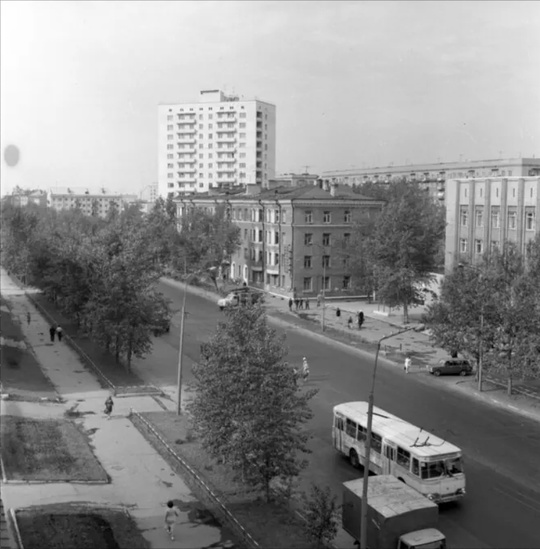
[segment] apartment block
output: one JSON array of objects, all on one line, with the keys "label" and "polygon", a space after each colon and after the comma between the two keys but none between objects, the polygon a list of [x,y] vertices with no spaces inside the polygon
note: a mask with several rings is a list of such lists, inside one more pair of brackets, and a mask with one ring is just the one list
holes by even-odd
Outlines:
[{"label": "apartment block", "polygon": [[77,188],[52,188],[47,193],[47,206],[59,211],[79,208],[86,215],[93,215],[105,218],[112,207],[116,207],[119,213],[130,205],[138,201],[137,195],[115,194],[108,194],[104,188],[100,193],[84,188]]},{"label": "apartment block", "polygon": [[328,190],[314,184],[298,187],[283,186],[267,190],[258,185],[248,185],[246,189],[238,192],[201,194],[177,199],[177,212],[180,217],[194,207],[213,212],[218,204],[225,204],[229,217],[240,229],[241,245],[229,260],[230,266],[228,277],[285,296],[295,293],[300,296],[313,297],[324,291],[327,296],[354,295],[356,281],[350,265],[350,248],[354,222],[379,214],[384,203],[355,193],[348,187],[331,186]]},{"label": "apartment block", "polygon": [[534,177],[502,177],[471,179],[455,179],[447,182],[446,195],[446,220],[445,271],[451,271],[458,262],[478,263],[483,255],[502,245],[506,241],[515,242],[523,253],[528,242],[540,232],[540,224],[538,220],[540,209],[540,176]]},{"label": "apartment block", "polygon": [[270,103],[258,100],[244,100],[237,96],[227,95],[220,90],[202,90],[199,97],[200,102],[162,105],[158,106],[158,181],[159,195],[165,198],[170,195],[180,193],[203,193],[211,189],[225,190],[250,184],[264,185],[275,176],[276,122],[276,107]]}]

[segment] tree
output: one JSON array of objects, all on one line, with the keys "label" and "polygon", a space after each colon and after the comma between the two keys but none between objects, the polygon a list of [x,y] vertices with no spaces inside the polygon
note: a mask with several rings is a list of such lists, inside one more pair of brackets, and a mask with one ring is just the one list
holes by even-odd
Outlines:
[{"label": "tree", "polygon": [[338,523],[340,506],[336,502],[336,496],[333,496],[329,487],[322,489],[313,483],[311,489],[309,498],[304,494],[304,507],[303,511],[306,519],[305,528],[307,535],[320,547],[328,546],[334,539],[338,531]]},{"label": "tree", "polygon": [[444,232],[444,213],[441,207],[433,202],[427,194],[417,183],[403,181],[391,186],[390,199],[377,219],[371,235],[367,238],[362,251],[373,270],[373,280],[377,281],[377,293],[380,300],[386,305],[392,307],[403,306],[404,321],[408,322],[408,306],[423,303],[421,284],[433,280],[433,272],[437,266],[437,255]]},{"label": "tree", "polygon": [[224,321],[219,324],[215,335],[203,346],[199,363],[192,368],[196,382],[196,395],[190,407],[196,428],[201,437],[203,446],[213,457],[225,460],[242,480],[250,485],[262,488],[269,502],[271,495],[271,485],[274,480],[289,481],[297,475],[308,463],[299,455],[308,452],[307,443],[309,435],[302,427],[313,415],[307,404],[317,390],[303,391],[297,387],[294,372],[284,361],[287,352],[284,346],[284,338],[277,337],[275,331],[269,328],[264,310],[259,303],[228,310]]}]

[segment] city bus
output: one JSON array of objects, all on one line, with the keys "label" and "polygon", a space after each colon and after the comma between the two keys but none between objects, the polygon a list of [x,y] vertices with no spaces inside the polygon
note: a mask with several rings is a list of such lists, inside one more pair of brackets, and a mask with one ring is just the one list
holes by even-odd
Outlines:
[{"label": "city bus", "polygon": [[[465,476],[462,461],[462,452],[458,447],[430,433],[374,406],[373,411],[372,432],[369,470],[377,474],[391,474],[437,504],[461,499],[465,494]],[[348,457],[352,465],[356,467],[365,463],[365,442],[367,434],[368,402],[350,402],[337,405],[333,410],[333,444],[336,450]]]}]

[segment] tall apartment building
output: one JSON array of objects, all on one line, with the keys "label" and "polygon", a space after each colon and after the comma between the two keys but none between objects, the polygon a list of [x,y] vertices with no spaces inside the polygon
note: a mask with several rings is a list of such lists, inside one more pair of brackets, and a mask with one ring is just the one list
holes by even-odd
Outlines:
[{"label": "tall apartment building", "polygon": [[349,187],[334,186],[327,190],[313,185],[264,189],[257,185],[248,185],[245,190],[226,193],[208,193],[177,198],[177,210],[179,218],[194,207],[214,212],[217,204],[225,204],[231,220],[240,228],[241,245],[230,259],[230,269],[228,276],[275,293],[288,296],[295,292],[298,296],[315,297],[324,290],[327,295],[353,295],[355,282],[350,263],[349,250],[354,224],[361,218],[378,215],[383,206],[383,202],[354,193]]},{"label": "tall apartment building", "polygon": [[226,95],[221,90],[202,90],[198,102],[167,105],[160,105],[158,109],[158,178],[159,194],[164,198],[171,194],[198,192],[206,192],[211,188],[228,189],[249,184],[260,184],[264,186],[275,174],[276,107],[268,102],[256,100],[244,100],[237,97]]},{"label": "tall apartment building", "polygon": [[516,242],[520,250],[524,253],[527,242],[540,233],[540,224],[538,220],[540,212],[540,176],[534,177],[522,177],[466,179],[455,179],[447,182],[446,197],[446,220],[445,269],[448,273],[456,264],[462,261],[473,263],[479,262],[483,254],[501,246],[506,241]]}]

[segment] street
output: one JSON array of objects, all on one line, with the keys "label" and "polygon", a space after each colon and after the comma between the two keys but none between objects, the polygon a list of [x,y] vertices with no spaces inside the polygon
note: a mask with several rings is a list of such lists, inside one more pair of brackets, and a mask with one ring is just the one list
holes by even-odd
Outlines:
[{"label": "street", "polygon": [[[451,548],[504,547],[540,548],[540,424],[460,394],[441,389],[437,379],[421,374],[407,376],[401,369],[380,359],[375,396],[375,405],[460,446],[463,451],[467,477],[467,494],[461,503],[441,507],[440,526]],[[293,329],[287,329],[288,362],[300,366],[303,355],[309,358],[311,374],[308,386],[320,388],[312,403],[314,417],[310,425],[313,435],[309,468],[303,475],[303,488],[308,489],[312,480],[321,486],[328,485],[341,499],[341,482],[359,477],[361,472],[354,469],[333,450],[331,442],[332,407],[341,402],[368,399],[374,358]],[[188,292],[184,347],[184,380],[187,385],[192,378],[189,365],[199,356],[200,344],[214,332],[216,323],[222,316],[216,304]],[[173,386],[176,382],[178,352],[179,314],[175,314],[170,333],[156,339],[153,355],[135,362],[134,368],[140,375],[161,386]],[[177,312],[181,308],[182,289],[162,282],[160,289],[173,302],[172,309]]]}]

